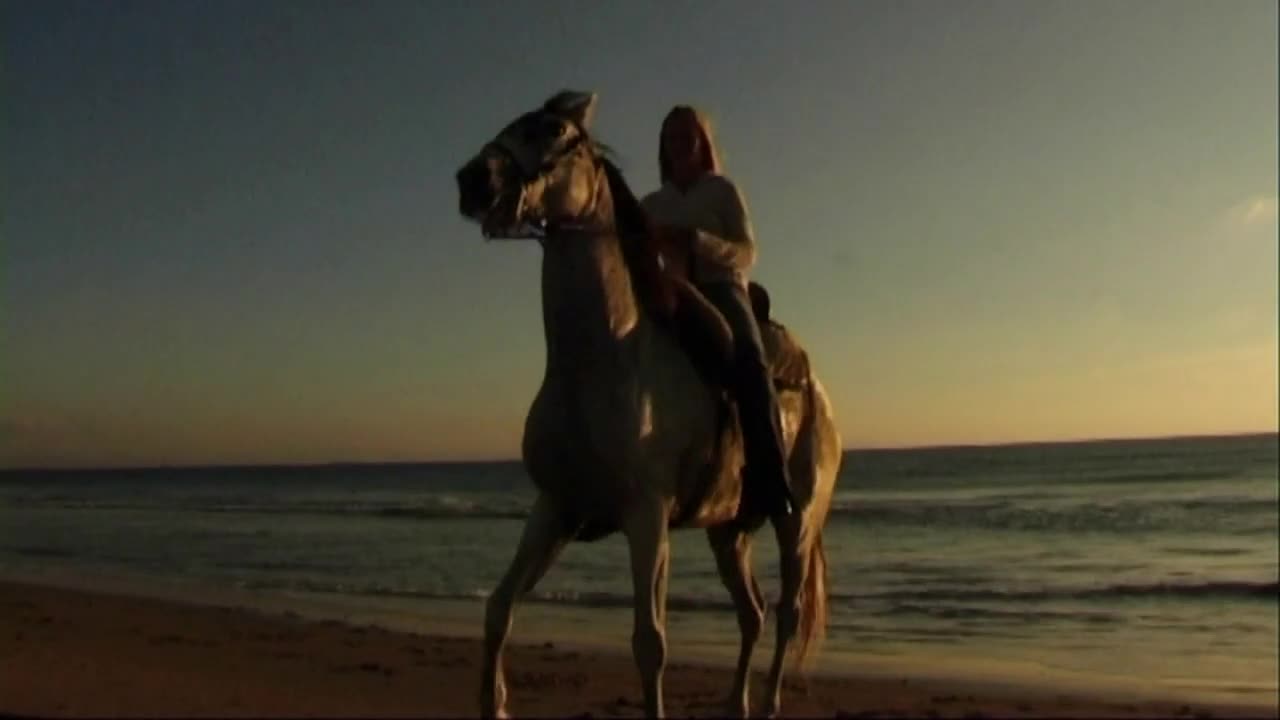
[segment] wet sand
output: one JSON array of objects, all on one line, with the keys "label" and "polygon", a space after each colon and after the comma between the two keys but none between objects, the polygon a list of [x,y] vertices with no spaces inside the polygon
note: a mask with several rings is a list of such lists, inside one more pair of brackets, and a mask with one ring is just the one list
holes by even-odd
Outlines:
[{"label": "wet sand", "polygon": [[[306,618],[293,612],[275,613],[0,581],[0,713],[43,716],[292,717],[444,717],[475,716],[480,645],[476,638],[420,634]],[[1143,701],[1065,691],[1050,687],[997,688],[913,677],[818,676],[790,681],[784,692],[784,713],[789,716],[862,717],[1277,717],[1276,708]],[[622,651],[570,649],[553,643],[512,645],[508,649],[509,710],[516,716],[641,716],[639,685],[630,657]],[[731,679],[728,669],[672,660],[666,673],[667,711],[671,716],[717,716]]]}]

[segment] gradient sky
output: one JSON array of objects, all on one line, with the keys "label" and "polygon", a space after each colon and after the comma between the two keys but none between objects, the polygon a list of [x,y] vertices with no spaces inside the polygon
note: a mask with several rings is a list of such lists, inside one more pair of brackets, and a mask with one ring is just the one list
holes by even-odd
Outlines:
[{"label": "gradient sky", "polygon": [[755,276],[772,288],[776,312],[809,345],[850,448],[1277,430],[1277,3],[1270,1],[808,2],[793,6],[740,2],[232,2],[4,2],[3,263],[0,338],[0,465],[304,462],[512,457],[543,366],[536,245],[488,244],[457,214],[452,172],[504,123],[563,87],[598,91],[597,135],[619,149],[636,192],[655,187],[658,123],[672,103],[694,102],[714,117],[729,171],[746,193],[762,248]]}]

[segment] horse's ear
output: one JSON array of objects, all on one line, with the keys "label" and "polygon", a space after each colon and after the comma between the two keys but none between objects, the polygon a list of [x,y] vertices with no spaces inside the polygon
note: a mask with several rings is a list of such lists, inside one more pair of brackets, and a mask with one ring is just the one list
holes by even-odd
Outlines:
[{"label": "horse's ear", "polygon": [[558,93],[547,101],[544,106],[545,110],[559,115],[576,123],[585,130],[590,130],[594,116],[597,100],[597,93],[566,90]]}]

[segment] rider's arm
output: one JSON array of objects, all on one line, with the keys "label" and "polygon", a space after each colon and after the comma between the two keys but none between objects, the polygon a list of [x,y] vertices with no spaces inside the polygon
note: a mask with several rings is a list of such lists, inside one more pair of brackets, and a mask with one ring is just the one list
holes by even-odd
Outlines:
[{"label": "rider's arm", "polygon": [[710,264],[742,271],[748,270],[755,262],[755,239],[748,211],[741,193],[733,182],[723,176],[716,176],[710,180],[716,183],[715,210],[721,221],[723,231],[720,236],[700,229],[695,232],[692,251],[699,257]]}]

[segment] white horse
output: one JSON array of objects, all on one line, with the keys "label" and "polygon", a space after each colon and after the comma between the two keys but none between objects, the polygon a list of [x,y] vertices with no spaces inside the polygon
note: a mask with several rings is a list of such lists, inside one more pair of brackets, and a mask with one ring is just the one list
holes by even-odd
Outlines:
[{"label": "white horse", "polygon": [[[482,716],[506,716],[502,653],[516,601],[533,588],[569,541],[591,541],[620,530],[628,541],[634,592],[633,650],[642,683],[645,711],[650,718],[663,716],[662,676],[666,659],[665,618],[670,528],[705,528],[723,581],[735,602],[742,641],[728,710],[739,717],[749,714],[748,675],[751,655],[764,623],[764,598],[751,573],[751,538],[765,518],[739,518],[743,456],[736,414],[725,401],[724,389],[699,370],[688,352],[644,301],[646,276],[639,268],[648,239],[643,210],[604,151],[589,135],[596,94],[564,91],[509,124],[457,173],[461,214],[481,224],[485,238],[537,237],[544,244],[541,291],[547,355],[544,378],[527,417],[522,444],[523,462],[538,492],[511,564],[487,602],[480,705]],[[826,566],[821,537],[841,458],[840,441],[825,392],[806,367],[801,387],[779,392],[796,512],[773,523],[780,550],[781,588],[766,714],[779,710],[784,660],[790,643],[799,662],[824,634],[826,619]]]}]

